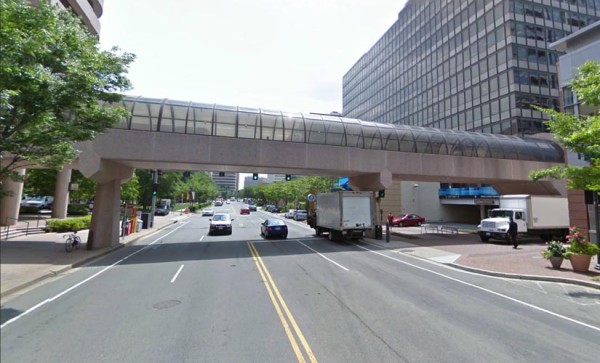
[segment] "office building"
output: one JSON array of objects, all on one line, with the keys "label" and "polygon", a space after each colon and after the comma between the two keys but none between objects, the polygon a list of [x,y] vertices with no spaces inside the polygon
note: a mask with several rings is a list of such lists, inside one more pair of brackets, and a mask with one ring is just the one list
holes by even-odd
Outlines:
[{"label": "office building", "polygon": [[233,172],[211,172],[210,174],[212,179],[219,191],[229,194],[237,192],[238,188],[238,174]]},{"label": "office building", "polygon": [[[76,16],[80,18],[91,34],[99,36],[101,27],[99,19],[103,12],[103,0],[50,0],[50,4],[59,4],[66,9],[73,11]],[[35,5],[39,3],[40,0],[31,0],[30,2]]]},{"label": "office building", "polygon": [[[343,77],[343,116],[378,122],[521,136],[547,131],[544,122],[547,117],[533,106],[559,109],[560,99],[557,64],[564,51],[548,47],[550,43],[557,41],[600,19],[600,0],[409,0],[389,29],[351,68]],[[469,198],[448,198],[442,195],[445,188],[452,189],[455,185],[442,185],[438,196],[434,193],[424,193],[425,182],[415,191],[412,181],[407,181],[399,190],[389,194],[398,195],[393,206],[387,206],[392,212],[424,212],[434,220],[447,220],[462,215],[460,219],[472,221],[476,220],[468,206],[476,205],[475,195]],[[459,185],[460,190],[448,190],[461,193],[479,185]],[[493,206],[494,200],[491,205],[479,206],[479,217],[485,216],[485,209]],[[416,200],[427,201],[428,208],[421,207],[424,202],[412,203]]]},{"label": "office building", "polygon": [[[550,44],[549,47],[566,53],[559,58],[558,76],[561,93],[561,106],[564,112],[580,115],[589,115],[598,113],[600,107],[591,105],[583,105],[568,85],[575,75],[579,67],[589,60],[600,62],[600,21],[595,22],[564,38]],[[593,193],[580,190],[568,190],[570,225],[580,227],[583,233],[589,233],[590,241],[596,241],[597,230],[596,221],[596,214],[599,207],[598,204],[594,205]],[[569,151],[567,155],[569,165],[589,166],[589,161],[582,155]]]},{"label": "office building", "polygon": [[562,52],[548,47],[548,43],[556,41],[600,19],[600,0],[467,0],[443,0],[421,1],[409,0],[393,25],[358,61],[343,77],[343,116],[384,123],[392,123],[500,134],[527,135],[544,131],[544,115],[531,107],[535,105],[559,109],[559,88],[557,74],[557,61]]}]

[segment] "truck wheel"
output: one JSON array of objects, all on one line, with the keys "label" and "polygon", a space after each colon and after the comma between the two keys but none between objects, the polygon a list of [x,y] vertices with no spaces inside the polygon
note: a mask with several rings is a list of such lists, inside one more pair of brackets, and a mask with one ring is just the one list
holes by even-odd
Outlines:
[{"label": "truck wheel", "polygon": [[329,240],[335,242],[337,242],[341,240],[341,236],[342,236],[340,232],[331,230],[329,232]]},{"label": "truck wheel", "polygon": [[488,242],[490,238],[490,237],[483,234],[480,234],[480,238],[482,242]]}]

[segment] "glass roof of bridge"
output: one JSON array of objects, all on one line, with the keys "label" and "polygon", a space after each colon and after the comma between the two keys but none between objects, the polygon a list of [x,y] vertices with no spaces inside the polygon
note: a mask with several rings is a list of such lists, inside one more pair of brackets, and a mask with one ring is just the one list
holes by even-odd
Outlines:
[{"label": "glass roof of bridge", "polygon": [[384,124],[330,115],[282,112],[278,110],[259,109],[163,99],[154,99],[138,97],[126,97],[122,103],[132,116],[118,124],[114,128],[134,130],[215,136],[329,145],[367,149],[447,155],[552,162],[564,162],[563,152],[559,145],[551,141],[533,138],[523,138],[512,136],[391,124]]}]

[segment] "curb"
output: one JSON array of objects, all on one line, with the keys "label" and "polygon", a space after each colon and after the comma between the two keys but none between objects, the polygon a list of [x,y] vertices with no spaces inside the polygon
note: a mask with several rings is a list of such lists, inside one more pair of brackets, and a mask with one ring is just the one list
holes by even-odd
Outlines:
[{"label": "curb", "polygon": [[[585,281],[560,277],[535,275],[517,274],[499,272],[475,268],[453,263],[440,263],[443,265],[453,268],[483,275],[498,277],[534,281],[540,281],[560,283],[565,283],[598,289],[600,290],[600,283],[596,283],[591,281]],[[407,256],[425,260],[430,260],[428,258],[407,254],[397,249],[396,252]],[[386,244],[380,247],[387,248]],[[379,245],[378,241],[374,243]]]},{"label": "curb", "polygon": [[448,263],[444,265],[446,265],[454,268],[471,272],[479,274],[505,278],[526,280],[537,281],[554,282],[559,283],[565,283],[598,289],[600,289],[600,283],[591,282],[566,278],[549,276],[530,275],[520,274],[515,274],[492,271],[480,269],[475,268],[453,263]]},{"label": "curb", "polygon": [[6,290],[0,294],[0,298],[4,298],[28,287],[50,278],[55,277],[71,269],[83,266],[126,246],[140,239],[140,238],[149,236],[169,226],[189,217],[189,214],[188,216],[163,225],[153,230],[146,230],[150,232],[135,237],[130,240],[121,242],[117,245],[111,247],[107,247],[106,250],[93,256],[87,257],[81,260],[65,266],[59,269],[38,277]]}]

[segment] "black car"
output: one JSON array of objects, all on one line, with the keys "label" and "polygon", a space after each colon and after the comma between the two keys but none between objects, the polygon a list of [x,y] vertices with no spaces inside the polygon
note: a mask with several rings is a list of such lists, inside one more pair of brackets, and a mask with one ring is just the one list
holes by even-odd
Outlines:
[{"label": "black car", "polygon": [[274,205],[269,205],[265,207],[265,210],[272,213],[278,213],[279,211],[278,207]]},{"label": "black car", "polygon": [[254,204],[250,204],[249,206],[248,204],[248,209],[251,211],[257,211],[257,206]]},{"label": "black car", "polygon": [[207,234],[211,235],[219,233],[226,234],[232,234],[232,222],[233,220],[228,213],[215,213],[213,217],[210,220],[209,233]]},{"label": "black car", "polygon": [[287,226],[283,220],[279,219],[266,219],[261,225],[261,235],[265,235],[265,238],[276,237],[280,237],[287,238],[288,230]]}]

